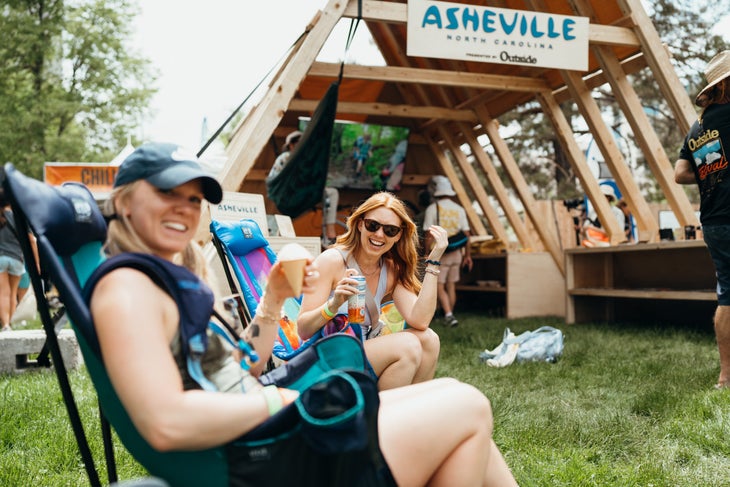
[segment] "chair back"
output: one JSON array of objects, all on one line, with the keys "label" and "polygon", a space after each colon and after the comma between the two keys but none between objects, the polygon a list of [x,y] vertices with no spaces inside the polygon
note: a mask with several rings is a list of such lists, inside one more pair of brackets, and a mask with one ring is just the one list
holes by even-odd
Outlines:
[{"label": "chair back", "polygon": [[[101,248],[106,237],[106,223],[93,196],[85,186],[79,183],[67,183],[60,187],[52,187],[24,175],[9,164],[5,167],[6,178],[4,182],[19,228],[29,228],[35,236],[42,272],[56,287],[61,301],[64,305],[77,338],[87,368],[97,392],[102,412],[114,428],[125,447],[150,473],[176,486],[227,485],[227,470],[226,457],[222,447],[199,451],[160,452],[153,449],[139,433],[129,417],[114,389],[106,370],[89,308],[83,298],[82,288],[88,278],[104,259]],[[31,263],[28,269],[35,290],[41,317],[50,316],[48,304],[42,291],[42,277]],[[25,257],[29,263],[36,261],[29,241],[22,244]]]}]

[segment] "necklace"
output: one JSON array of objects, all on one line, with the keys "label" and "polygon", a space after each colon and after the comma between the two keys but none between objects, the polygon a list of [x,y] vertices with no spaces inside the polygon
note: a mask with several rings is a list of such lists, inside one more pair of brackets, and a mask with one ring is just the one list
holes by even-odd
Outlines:
[{"label": "necklace", "polygon": [[381,267],[379,264],[375,269],[370,272],[365,272],[361,267],[360,269],[361,273],[365,276],[368,277],[373,275],[380,271]]},{"label": "necklace", "polygon": [[371,276],[379,272],[382,266],[382,259],[379,259],[377,263],[375,268],[371,271],[369,272],[365,272],[365,270],[358,264],[361,274],[367,277]]}]

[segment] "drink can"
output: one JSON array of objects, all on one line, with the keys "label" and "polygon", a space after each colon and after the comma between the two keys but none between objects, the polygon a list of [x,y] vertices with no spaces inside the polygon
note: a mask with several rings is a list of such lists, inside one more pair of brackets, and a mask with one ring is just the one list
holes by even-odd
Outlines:
[{"label": "drink can", "polygon": [[358,293],[349,297],[348,300],[348,321],[351,323],[363,324],[365,320],[365,303],[366,281],[364,276],[352,276],[351,279],[357,281],[357,285]]}]

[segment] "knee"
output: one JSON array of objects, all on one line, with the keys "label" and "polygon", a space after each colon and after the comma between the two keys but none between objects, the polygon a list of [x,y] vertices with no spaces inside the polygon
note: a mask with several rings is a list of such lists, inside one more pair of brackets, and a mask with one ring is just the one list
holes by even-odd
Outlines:
[{"label": "knee", "polygon": [[440,339],[437,333],[432,330],[433,329],[428,328],[419,335],[419,339],[424,353],[429,355],[438,354],[440,350]]},{"label": "knee", "polygon": [[423,353],[423,348],[418,338],[410,334],[406,334],[411,336],[407,338],[404,336],[399,348],[399,360],[401,361],[418,365],[421,361]]}]

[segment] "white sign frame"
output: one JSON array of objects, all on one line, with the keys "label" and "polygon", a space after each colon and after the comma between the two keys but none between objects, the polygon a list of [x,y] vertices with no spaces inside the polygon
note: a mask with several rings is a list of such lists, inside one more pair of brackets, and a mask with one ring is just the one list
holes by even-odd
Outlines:
[{"label": "white sign frame", "polygon": [[260,194],[244,193],[224,191],[222,201],[216,205],[210,203],[210,208],[211,218],[218,221],[233,221],[237,222],[243,219],[252,219],[258,224],[264,236],[268,238],[269,232],[264,197]]},{"label": "white sign frame", "polygon": [[407,55],[412,56],[504,64],[583,71],[588,70],[589,38],[589,21],[587,17],[570,16],[539,12],[509,9],[427,0],[408,0],[407,43]]}]

